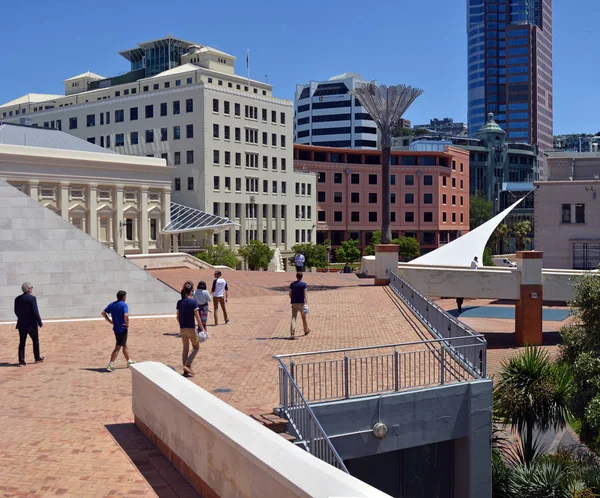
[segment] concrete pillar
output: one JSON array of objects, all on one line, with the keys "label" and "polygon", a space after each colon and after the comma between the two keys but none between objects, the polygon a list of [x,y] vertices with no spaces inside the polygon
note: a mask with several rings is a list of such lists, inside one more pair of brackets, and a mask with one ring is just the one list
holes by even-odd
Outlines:
[{"label": "concrete pillar", "polygon": [[177,253],[179,251],[178,234],[174,234],[172,235],[173,245],[173,252]]},{"label": "concrete pillar", "polygon": [[520,297],[517,301],[515,313],[515,329],[516,341],[518,345],[542,345],[543,297],[542,272],[543,251],[518,251],[516,256],[517,262],[517,267],[521,274]]},{"label": "concrete pillar", "polygon": [[92,237],[97,240],[98,238],[98,227],[97,204],[97,184],[90,184],[88,187],[88,200],[87,204],[88,210],[88,222],[87,233]]},{"label": "concrete pillar", "polygon": [[33,199],[37,201],[39,201],[39,181],[35,180],[31,180],[30,182],[29,180],[29,196]]},{"label": "concrete pillar", "polygon": [[242,247],[246,245],[246,231],[248,227],[246,215],[246,211],[247,205],[244,203],[242,203],[240,213],[240,233],[239,246]]},{"label": "concrete pillar", "polygon": [[376,258],[375,262],[376,266],[376,272],[375,285],[389,285],[390,281],[390,272],[398,273],[398,246],[395,244],[380,244],[375,246],[375,254]]},{"label": "concrete pillar", "polygon": [[138,232],[141,254],[148,254],[149,250],[149,230],[148,207],[148,188],[144,186],[141,188],[140,207],[140,225]]},{"label": "concrete pillar", "polygon": [[257,230],[256,228],[257,234],[256,238],[260,241],[263,242],[263,229],[264,231],[262,212],[262,204],[256,204],[256,214],[257,222],[256,220],[257,226]]},{"label": "concrete pillar", "polygon": [[276,221],[275,225],[276,231],[276,246],[279,247],[284,243],[281,236],[282,224],[281,211],[281,207],[280,205],[276,205]]},{"label": "concrete pillar", "polygon": [[170,221],[170,211],[171,193],[171,189],[166,189],[162,191],[163,198],[162,207],[161,205],[162,213],[162,228],[166,227]]},{"label": "concrete pillar", "polygon": [[267,238],[267,242],[269,246],[273,246],[272,231],[273,229],[272,208],[270,204],[268,205],[266,222]]},{"label": "concrete pillar", "polygon": [[124,195],[124,187],[122,185],[115,187],[114,206],[113,230],[114,236],[114,248],[117,253],[123,255],[124,253],[125,230],[123,213]]},{"label": "concrete pillar", "polygon": [[69,182],[60,182],[60,199],[59,204],[60,214],[63,219],[70,221],[69,218]]}]

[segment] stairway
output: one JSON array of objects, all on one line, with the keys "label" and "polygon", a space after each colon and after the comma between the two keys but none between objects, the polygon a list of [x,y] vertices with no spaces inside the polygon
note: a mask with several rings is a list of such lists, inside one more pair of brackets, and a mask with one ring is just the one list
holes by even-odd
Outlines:
[{"label": "stairway", "polygon": [[249,415],[256,421],[267,428],[276,433],[288,441],[293,443],[296,441],[296,437],[286,432],[288,421],[272,413],[266,413],[264,414],[255,414]]}]

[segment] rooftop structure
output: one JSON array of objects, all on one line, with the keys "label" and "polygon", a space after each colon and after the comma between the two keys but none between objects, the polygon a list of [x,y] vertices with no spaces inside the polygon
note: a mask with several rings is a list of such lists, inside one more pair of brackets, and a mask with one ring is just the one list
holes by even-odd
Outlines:
[{"label": "rooftop structure", "polygon": [[324,81],[313,81],[305,85],[297,85],[294,100],[295,111],[294,116],[294,141],[298,144],[321,146],[366,149],[376,149],[378,145],[378,134],[377,127],[371,117],[357,100],[348,93],[359,85],[367,83],[358,73],[344,73]]},{"label": "rooftop structure", "polygon": [[444,119],[433,118],[428,124],[416,125],[413,126],[414,129],[424,129],[445,136],[462,136],[467,134],[468,130],[467,124],[460,122],[456,122],[451,118],[442,118]]},{"label": "rooftop structure", "polygon": [[219,50],[169,36],[141,44],[138,48],[121,52],[131,63],[131,72],[107,79],[90,71],[65,80],[65,96],[52,96],[47,102],[40,98],[21,98],[0,106],[0,119],[14,123],[25,123],[42,128],[55,128],[119,154],[161,158],[170,166],[173,202],[231,220],[229,228],[215,232],[208,238],[182,233],[177,237],[178,247],[194,253],[211,243],[223,243],[235,248],[246,245],[249,240],[257,239],[286,252],[292,248],[298,230],[306,240],[314,240],[313,221],[310,217],[296,218],[290,215],[299,207],[306,213],[314,212],[315,200],[312,194],[290,198],[288,192],[296,183],[303,184],[305,192],[314,192],[314,176],[293,172],[293,118],[291,101],[273,98],[271,85],[235,74],[234,57]]}]

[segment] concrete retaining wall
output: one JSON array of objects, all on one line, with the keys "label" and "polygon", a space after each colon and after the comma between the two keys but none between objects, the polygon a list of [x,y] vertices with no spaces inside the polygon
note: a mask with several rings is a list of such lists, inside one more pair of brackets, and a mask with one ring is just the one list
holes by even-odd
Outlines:
[{"label": "concrete retaining wall", "polygon": [[268,498],[317,497],[385,497],[389,496],[314,457],[179,375],[167,366],[153,362],[144,362],[132,366],[133,411],[138,426],[184,475],[203,497],[239,498],[244,497]]}]

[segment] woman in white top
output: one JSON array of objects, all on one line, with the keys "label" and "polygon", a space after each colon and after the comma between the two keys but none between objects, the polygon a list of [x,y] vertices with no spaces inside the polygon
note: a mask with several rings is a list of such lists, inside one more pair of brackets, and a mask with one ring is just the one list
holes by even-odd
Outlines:
[{"label": "woman in white top", "polygon": [[194,293],[194,297],[197,302],[199,306],[200,317],[205,330],[207,321],[209,308],[208,307],[208,303],[212,301],[212,298],[210,294],[207,290],[206,282],[200,281],[197,286],[197,289]]}]

